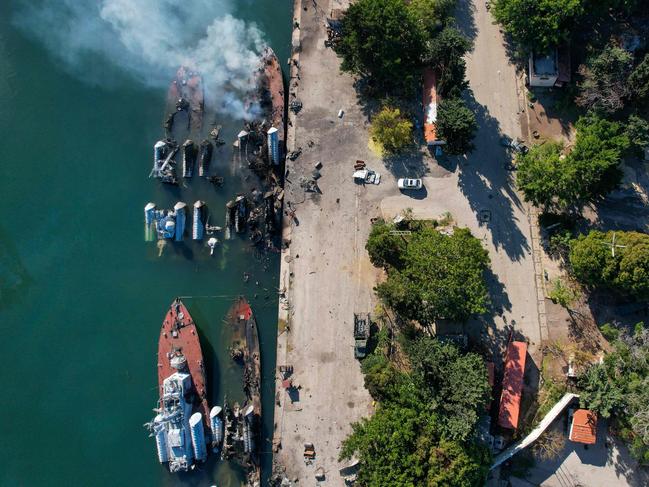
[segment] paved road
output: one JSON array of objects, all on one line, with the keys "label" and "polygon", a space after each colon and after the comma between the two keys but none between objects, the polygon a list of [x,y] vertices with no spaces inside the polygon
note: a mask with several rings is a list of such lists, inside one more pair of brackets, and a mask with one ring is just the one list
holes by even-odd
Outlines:
[{"label": "paved road", "polygon": [[[350,423],[372,413],[371,399],[365,390],[358,363],[353,358],[352,313],[373,310],[375,301],[372,289],[381,273],[370,265],[364,246],[370,229],[370,218],[383,214],[391,216],[409,207],[422,216],[436,217],[449,210],[460,226],[467,226],[484,241],[493,262],[494,275],[490,280],[496,306],[503,314],[471,324],[472,330],[488,331],[502,342],[507,339],[507,327],[512,325],[535,345],[540,341],[529,224],[524,208],[512,189],[504,163],[507,157],[499,143],[500,132],[513,136],[520,135],[515,73],[507,61],[500,36],[480,1],[475,12],[469,11],[470,2],[463,3],[462,25],[476,38],[476,50],[468,57],[468,72],[472,93],[470,100],[480,121],[475,150],[469,159],[434,161],[426,154],[386,164],[368,149],[367,117],[357,100],[351,77],[339,74],[339,61],[332,51],[324,47],[326,16],[330,9],[344,7],[347,2],[335,0],[323,1],[302,0],[299,9],[301,52],[299,58],[300,71],[296,87],[289,89],[305,105],[294,121],[294,141],[304,152],[295,162],[288,161],[286,199],[296,211],[297,223],[290,224],[290,248],[282,254],[282,281],[287,291],[288,310],[279,317],[288,320],[290,332],[281,334],[278,341],[278,364],[294,365],[294,380],[301,385],[298,401],[291,403],[278,380],[279,405],[275,411],[275,440],[282,445],[275,458],[285,466],[290,480],[299,479],[299,485],[316,486],[315,469],[321,466],[326,472],[328,486],[343,485],[337,460],[340,444],[351,430]],[[352,164],[355,159],[364,159],[370,167],[383,172],[380,186],[357,186],[351,181]],[[318,160],[322,162],[321,195],[305,194],[299,186],[300,176],[309,176]],[[398,192],[395,179],[404,175],[425,175],[425,191],[409,195]],[[303,453],[305,441],[315,444],[316,462],[305,466]],[[480,225],[477,215],[483,210],[490,212],[490,220]],[[341,107],[346,112],[342,120],[336,116]]]},{"label": "paved road", "polygon": [[[509,157],[499,142],[503,134],[513,137],[520,137],[520,107],[515,68],[508,60],[501,35],[482,1],[472,2],[465,0],[460,2],[459,17],[461,27],[474,41],[474,50],[467,57],[467,74],[470,86],[467,101],[476,113],[478,124],[474,151],[466,158],[440,158],[438,163],[423,161],[429,171],[424,179],[426,194],[422,200],[401,194],[388,197],[380,204],[384,215],[390,216],[409,206],[421,217],[436,217],[447,211],[451,212],[457,224],[470,228],[474,235],[483,240],[492,260],[493,275],[490,280],[496,316],[473,322],[468,330],[475,333],[486,329],[501,345],[508,337],[510,328],[530,341],[533,353],[541,340],[530,227],[526,207],[513,189],[512,174],[504,167]],[[481,215],[488,221],[481,221]]]}]

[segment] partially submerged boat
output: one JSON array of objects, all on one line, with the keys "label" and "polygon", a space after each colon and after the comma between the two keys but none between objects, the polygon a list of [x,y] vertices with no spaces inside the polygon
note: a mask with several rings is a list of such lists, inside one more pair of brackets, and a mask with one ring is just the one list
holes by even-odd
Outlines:
[{"label": "partially submerged boat", "polygon": [[158,140],[154,146],[154,161],[150,176],[161,180],[162,182],[172,184],[177,184],[177,181],[175,167],[176,163],[173,158],[178,151],[178,147],[170,140]]},{"label": "partially submerged boat", "polygon": [[258,450],[261,419],[261,371],[259,338],[256,320],[249,304],[244,297],[240,297],[235,302],[230,311],[230,318],[234,326],[242,327],[245,338],[245,344],[243,348],[244,378],[244,390],[247,400],[243,407],[238,409],[238,413],[234,416],[238,418],[238,429],[244,455],[244,462],[249,467],[248,478],[248,486],[259,486],[261,470],[259,454]]},{"label": "partially submerged boat", "polygon": [[284,85],[282,75],[281,66],[275,53],[270,47],[266,47],[261,56],[261,65],[259,70],[258,83],[258,87],[260,94],[260,104],[265,117],[271,125],[269,136],[269,143],[273,137],[277,137],[278,160],[273,160],[272,147],[269,145],[269,155],[273,163],[278,164],[282,161],[285,154],[285,127],[286,121],[285,116],[286,110],[284,90]]},{"label": "partially submerged boat", "polygon": [[187,309],[180,299],[176,298],[165,316],[159,337],[157,366],[160,399],[154,411],[158,414],[146,425],[155,438],[159,462],[167,464],[171,472],[186,471],[197,461],[205,461],[207,457],[207,440],[212,438],[210,413],[207,402],[205,369],[202,352],[196,326]]},{"label": "partially submerged boat", "polygon": [[183,143],[182,148],[183,172],[183,178],[190,178],[193,176],[193,172],[196,158],[196,149],[195,145],[193,141],[188,139]]},{"label": "partially submerged boat", "polygon": [[145,241],[153,241],[157,238],[159,240],[168,240],[183,241],[186,222],[186,204],[183,202],[177,202],[172,210],[158,209],[154,202],[148,202],[144,209],[145,221]]},{"label": "partially submerged boat", "polygon": [[199,200],[194,203],[193,217],[192,234],[192,240],[203,240],[205,233],[205,202]]},{"label": "partially submerged boat", "polygon": [[201,130],[204,111],[204,92],[201,74],[196,71],[182,65],[176,73],[175,77],[171,83],[168,94],[168,103],[175,108],[176,113],[182,111],[187,111],[189,118],[188,122],[190,130],[199,132]]},{"label": "partially submerged boat", "polygon": [[213,149],[213,144],[208,140],[206,139],[201,142],[200,146],[199,163],[199,176],[203,177],[208,175],[209,167],[212,155]]}]

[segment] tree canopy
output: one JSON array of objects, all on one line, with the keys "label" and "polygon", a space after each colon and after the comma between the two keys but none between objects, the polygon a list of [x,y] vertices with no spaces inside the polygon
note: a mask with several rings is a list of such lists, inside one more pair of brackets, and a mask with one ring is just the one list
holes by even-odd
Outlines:
[{"label": "tree canopy", "polygon": [[512,37],[516,43],[526,48],[544,52],[568,39],[575,19],[583,14],[586,0],[495,0],[491,10],[496,19]]},{"label": "tree canopy", "polygon": [[428,43],[425,54],[427,64],[434,66],[438,74],[437,90],[442,99],[455,97],[459,97],[468,84],[465,78],[466,66],[464,55],[469,52],[472,46],[472,42],[456,28],[451,25],[447,26]]},{"label": "tree canopy", "polygon": [[439,138],[446,142],[445,151],[451,154],[463,154],[471,150],[472,146],[472,142],[477,126],[475,115],[466,105],[462,99],[458,98],[443,99],[438,107],[437,120],[437,130]]},{"label": "tree canopy", "polygon": [[477,354],[462,354],[454,345],[441,343],[430,337],[418,337],[404,347],[412,367],[410,371],[399,372],[386,357],[380,347],[362,362],[366,385],[371,384],[372,395],[380,402],[374,415],[353,425],[353,432],[343,443],[340,458],[349,458],[355,454],[360,460],[359,480],[360,485],[385,486],[482,486],[487,473],[490,459],[487,449],[473,443],[472,437],[478,414],[483,411],[490,389],[484,363]]},{"label": "tree canopy", "polygon": [[370,132],[373,140],[389,153],[396,153],[413,144],[412,123],[407,118],[403,117],[399,109],[386,106],[377,114],[373,117]]},{"label": "tree canopy", "polygon": [[628,81],[629,87],[635,100],[639,102],[648,103],[649,101],[649,53],[644,56],[642,61],[636,67],[630,75]]},{"label": "tree canopy", "polygon": [[[649,235],[638,232],[610,231],[605,233],[598,231],[592,231],[587,235],[581,235],[571,243],[569,260],[575,276],[583,283],[590,286],[608,289],[621,295],[641,300],[649,300]],[[615,235],[615,255],[613,255],[613,239]]]},{"label": "tree canopy", "polygon": [[407,353],[412,364],[412,374],[416,389],[423,395],[424,401],[438,414],[439,428],[444,437],[456,440],[465,440],[469,438],[487,402],[490,392],[484,362],[478,354],[461,354],[457,347],[448,343],[444,344],[430,337],[423,337],[411,343]]},{"label": "tree canopy", "polygon": [[631,92],[628,79],[633,67],[633,55],[627,51],[610,42],[603,50],[588,59],[585,65],[580,66],[579,72],[583,79],[579,84],[579,94],[576,99],[576,103],[583,108],[599,111],[610,114],[622,109]]},{"label": "tree canopy", "polygon": [[372,232],[366,246],[372,262],[384,264],[388,270],[388,279],[376,287],[377,294],[385,303],[405,318],[429,324],[440,318],[463,321],[473,314],[486,312],[489,299],[484,274],[489,265],[488,253],[468,229],[455,229],[453,235],[447,236],[428,226],[417,227],[402,245],[396,241],[403,236],[386,236],[390,227],[382,224]]},{"label": "tree canopy", "polygon": [[644,465],[649,464],[649,332],[640,322],[632,336],[626,334],[614,343],[614,351],[605,356],[603,363],[592,365],[579,379],[581,406],[594,410],[603,417],[614,417],[621,437],[629,444],[632,454]]},{"label": "tree canopy", "polygon": [[633,149],[633,150],[637,155],[641,155],[646,147],[649,147],[649,122],[637,115],[630,115],[625,128],[625,133],[629,140],[630,145]]},{"label": "tree canopy", "polygon": [[562,146],[556,143],[547,143],[534,147],[527,153],[518,157],[517,185],[524,194],[526,200],[547,210],[563,210],[595,200],[607,194],[619,184],[622,174],[618,167],[623,153],[629,146],[629,141],[620,124],[592,116],[580,119],[576,124],[577,132],[574,148],[565,156],[561,154]]},{"label": "tree canopy", "polygon": [[418,67],[421,66],[421,60],[424,49],[424,33],[413,12],[405,7],[403,0],[359,0],[350,5],[341,22],[341,41],[335,45],[336,52],[342,57],[341,69],[367,78],[374,87],[389,92],[399,92],[412,83]]}]

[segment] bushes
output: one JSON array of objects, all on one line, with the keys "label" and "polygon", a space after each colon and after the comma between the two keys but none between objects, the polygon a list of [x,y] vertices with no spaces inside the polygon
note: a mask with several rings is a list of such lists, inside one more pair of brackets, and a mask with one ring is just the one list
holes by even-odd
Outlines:
[{"label": "bushes", "polygon": [[[620,295],[640,300],[649,300],[649,235],[637,232],[608,232],[592,231],[587,235],[581,235],[572,242],[569,258],[574,274],[581,282],[589,286],[607,289]],[[616,246],[613,256],[613,241]]]}]

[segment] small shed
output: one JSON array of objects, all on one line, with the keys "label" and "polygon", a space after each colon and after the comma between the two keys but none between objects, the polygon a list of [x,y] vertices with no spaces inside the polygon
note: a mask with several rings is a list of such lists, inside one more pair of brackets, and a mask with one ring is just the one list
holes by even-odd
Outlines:
[{"label": "small shed", "polygon": [[593,412],[585,409],[579,409],[574,413],[570,429],[569,439],[574,442],[586,444],[596,444],[597,415]]}]

